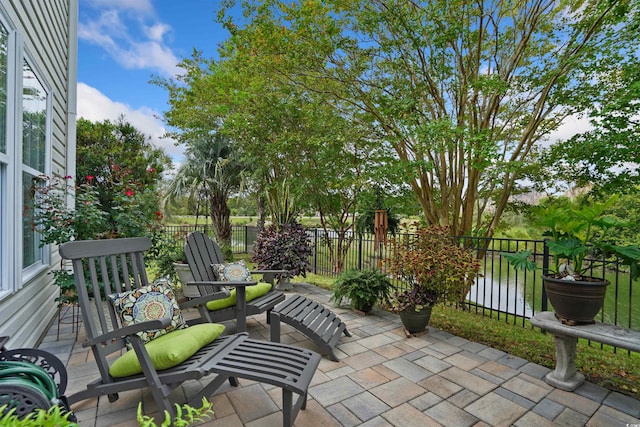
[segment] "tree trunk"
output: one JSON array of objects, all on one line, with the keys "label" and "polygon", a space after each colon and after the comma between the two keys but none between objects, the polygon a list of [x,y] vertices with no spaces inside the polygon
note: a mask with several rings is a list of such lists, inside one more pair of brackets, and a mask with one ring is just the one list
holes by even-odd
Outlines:
[{"label": "tree trunk", "polygon": [[266,207],[265,202],[264,196],[260,195],[257,198],[257,216],[258,214],[257,222],[257,226],[258,230],[262,230],[264,228],[265,224]]},{"label": "tree trunk", "polygon": [[230,210],[227,204],[227,199],[223,193],[218,191],[213,191],[210,197],[210,203],[212,224],[214,228],[217,240],[222,245],[229,247],[231,244],[231,240],[232,230],[230,220]]}]

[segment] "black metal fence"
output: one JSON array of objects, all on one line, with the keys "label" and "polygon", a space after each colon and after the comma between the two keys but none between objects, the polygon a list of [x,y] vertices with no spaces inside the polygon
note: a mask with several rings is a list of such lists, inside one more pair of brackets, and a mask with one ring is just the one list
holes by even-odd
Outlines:
[{"label": "black metal fence", "polygon": [[[507,322],[524,326],[526,320],[536,313],[547,309],[547,300],[542,283],[542,271],[531,271],[525,272],[514,270],[501,253],[530,250],[543,267],[551,259],[543,241],[518,239],[461,237],[465,244],[479,252],[481,263],[481,271],[467,296],[467,304],[470,309],[480,314]],[[629,272],[613,261],[602,268],[590,272],[591,276],[604,277],[611,282],[600,321],[640,330],[640,289],[638,283],[631,280]],[[375,268],[381,266],[381,261],[389,257],[388,245],[376,244],[372,235],[348,235],[349,244],[341,270]],[[337,244],[337,234],[316,228],[307,230],[314,248],[311,257],[311,273],[322,275],[335,276],[339,274],[330,257],[330,245],[335,251]],[[251,253],[257,234],[257,228],[248,226],[234,226],[232,233],[232,248],[235,253]],[[185,235],[196,228],[209,234],[211,227],[203,226],[167,226],[164,231],[174,236]]]}]

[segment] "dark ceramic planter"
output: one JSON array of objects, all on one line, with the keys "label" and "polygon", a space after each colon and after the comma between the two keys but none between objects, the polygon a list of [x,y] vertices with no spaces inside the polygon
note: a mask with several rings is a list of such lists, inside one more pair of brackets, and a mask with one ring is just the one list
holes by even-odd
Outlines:
[{"label": "dark ceramic planter", "polygon": [[425,330],[429,322],[431,315],[433,306],[429,306],[422,309],[421,311],[417,312],[414,310],[409,310],[401,312],[399,314],[403,325],[408,332],[413,333],[420,332]]},{"label": "dark ceramic planter", "polygon": [[573,325],[590,324],[596,323],[594,319],[603,306],[607,287],[610,282],[602,279],[597,279],[594,281],[572,281],[562,280],[547,276],[543,276],[543,281],[549,301],[553,307],[556,317],[565,324]]}]

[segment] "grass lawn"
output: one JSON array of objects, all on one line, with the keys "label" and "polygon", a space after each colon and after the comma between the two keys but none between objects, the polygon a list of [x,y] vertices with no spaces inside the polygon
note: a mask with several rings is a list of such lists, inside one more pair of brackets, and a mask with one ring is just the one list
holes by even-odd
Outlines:
[{"label": "grass lawn", "polygon": [[[165,218],[164,225],[172,226],[183,225],[194,225],[196,221],[196,217],[192,215],[174,215],[169,218]],[[255,226],[257,223],[257,216],[231,216],[230,219],[232,226]],[[316,227],[320,226],[320,217],[302,217],[298,219],[301,224],[307,227]],[[200,216],[198,218],[198,224],[205,224],[206,221],[210,222],[210,217]]]}]

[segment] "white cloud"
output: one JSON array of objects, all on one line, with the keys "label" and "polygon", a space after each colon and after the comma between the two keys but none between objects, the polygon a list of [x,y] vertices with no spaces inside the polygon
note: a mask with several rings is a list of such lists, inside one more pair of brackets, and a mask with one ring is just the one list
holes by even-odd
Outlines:
[{"label": "white cloud", "polygon": [[175,163],[179,163],[183,159],[184,145],[175,146],[175,139],[165,138],[166,129],[162,121],[158,118],[159,113],[149,108],[145,107],[134,109],[126,104],[112,100],[98,90],[84,83],[79,82],[77,87],[78,91],[77,98],[78,105],[77,106],[78,116],[94,122],[106,120],[114,121],[121,115],[137,129],[151,138],[151,143],[155,146],[164,150],[164,152],[173,158],[175,168]]},{"label": "white cloud", "polygon": [[135,19],[124,21],[119,10],[114,8],[101,10],[96,19],[84,19],[79,23],[78,32],[79,39],[98,46],[104,49],[114,61],[128,69],[150,69],[158,71],[165,75],[174,75],[179,72],[177,64],[180,60],[169,47],[164,44],[164,38],[173,30],[170,26],[161,22],[153,22],[148,25],[144,23],[144,16],[135,16]]},{"label": "white cloud", "polygon": [[548,136],[548,140],[552,142],[560,140],[566,140],[577,134],[592,130],[593,128],[587,116],[580,117],[573,115],[565,118],[559,128],[552,132]]},{"label": "white cloud", "polygon": [[165,35],[171,31],[171,26],[161,23],[157,23],[150,26],[144,26],[143,29],[145,33],[150,39],[155,41],[162,42]]}]

